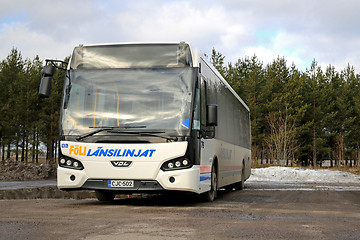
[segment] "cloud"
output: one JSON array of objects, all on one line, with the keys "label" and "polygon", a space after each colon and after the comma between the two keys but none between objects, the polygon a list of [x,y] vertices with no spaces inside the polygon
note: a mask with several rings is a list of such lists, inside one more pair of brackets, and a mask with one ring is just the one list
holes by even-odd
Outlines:
[{"label": "cloud", "polygon": [[360,2],[353,0],[340,2],[333,0],[305,1],[279,0],[270,1],[260,0],[227,0],[221,1],[213,0],[185,1],[147,0],[131,1],[79,0],[75,1],[65,0],[61,1],[19,0],[15,1],[3,0],[0,5],[0,59],[4,59],[13,47],[17,47],[27,57],[33,58],[37,53],[42,58],[52,57],[63,58],[70,54],[73,47],[81,43],[148,42],[161,41],[188,41],[209,55],[213,47],[225,56],[225,61],[235,62],[239,58],[256,54],[265,64],[272,61],[278,56],[287,58],[289,65],[293,62],[304,71],[309,66],[314,58],[322,65],[333,65],[340,70],[350,63],[360,70],[360,55],[356,52],[360,45],[360,29],[357,25],[357,16],[360,9]]},{"label": "cloud", "polygon": [[260,1],[256,0],[242,1],[229,0],[225,2],[227,9],[241,9],[248,13],[248,25],[256,29],[257,40],[257,44],[247,45],[245,49],[266,49],[266,52],[273,52],[288,59],[292,58],[299,61],[303,62],[303,67],[310,66],[312,59],[316,58],[320,62],[324,65],[335,64],[340,69],[345,67],[349,62],[360,69],[359,56],[354,49],[358,49],[359,43],[360,28],[358,28],[358,13],[360,9],[360,2],[353,0],[340,2],[335,0],[327,0],[313,1],[309,0],[299,1],[284,0],[278,1]]},{"label": "cloud", "polygon": [[[78,2],[71,3],[71,8],[69,8],[69,3],[65,1],[13,1],[5,5],[12,7],[7,7],[8,11],[13,11],[13,14],[5,13],[1,10],[0,15],[2,20],[0,24],[0,39],[1,43],[0,50],[0,57],[4,58],[10,51],[14,47],[18,48],[22,53],[24,57],[32,58],[38,55],[42,58],[58,58],[62,59],[70,55],[73,47],[83,42],[84,40],[93,38],[92,34],[91,27],[96,27],[96,24],[100,25],[103,21],[96,22],[96,8],[89,3],[83,6]],[[13,15],[14,16],[20,15],[22,18],[8,18]],[[2,9],[4,2],[0,3],[0,9]],[[88,16],[93,15],[93,20]],[[5,21],[2,19],[10,19]]]},{"label": "cloud", "polygon": [[[184,40],[208,43],[215,43],[223,36],[228,32],[224,26],[230,24],[228,17],[227,19],[225,10],[220,7],[212,6],[208,6],[206,9],[202,8],[196,8],[188,2],[173,2],[166,3],[149,11],[150,6],[137,6],[129,12],[124,12],[119,14],[116,19],[116,23],[120,28],[122,33],[122,37],[131,39],[140,40],[145,39],[149,41],[177,41]],[[135,12],[137,14],[131,14]]]},{"label": "cloud", "polygon": [[32,31],[27,24],[18,23],[3,26],[0,32],[0,41],[2,45],[0,49],[0,56],[3,56],[2,60],[10,53],[11,48],[16,48],[21,51],[24,58],[29,58],[31,59],[37,55],[41,56],[42,59],[49,58],[57,58],[62,59],[70,55],[70,51],[74,44],[75,39],[71,39],[71,41],[65,42],[60,42],[56,39],[49,35],[40,32]]}]

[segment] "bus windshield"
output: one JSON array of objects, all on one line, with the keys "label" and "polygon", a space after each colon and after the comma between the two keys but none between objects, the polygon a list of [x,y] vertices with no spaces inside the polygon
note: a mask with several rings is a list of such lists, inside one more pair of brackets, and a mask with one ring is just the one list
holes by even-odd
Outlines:
[{"label": "bus windshield", "polygon": [[121,128],[141,128],[146,131],[157,130],[173,130],[181,134],[188,134],[190,130],[191,106],[193,95],[194,68],[138,68],[134,69],[84,69],[70,70],[70,75],[71,83],[67,78],[64,87],[64,94],[62,111],[61,116],[61,129],[63,135],[78,135],[85,134],[92,131],[96,128],[116,127]]},{"label": "bus windshield", "polygon": [[112,45],[82,46],[76,47],[73,52],[70,67],[72,69],[98,69],[121,68],[143,68],[192,67],[192,59],[189,45],[185,43],[181,43],[179,44],[134,44]]}]

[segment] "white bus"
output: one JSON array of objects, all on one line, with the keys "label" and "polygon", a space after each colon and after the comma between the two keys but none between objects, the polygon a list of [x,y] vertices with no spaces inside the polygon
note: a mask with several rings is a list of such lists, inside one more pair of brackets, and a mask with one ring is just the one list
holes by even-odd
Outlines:
[{"label": "white bus", "polygon": [[[220,187],[242,189],[251,172],[250,114],[247,106],[219,73],[198,50],[193,49],[189,43],[137,43],[90,45],[80,45],[75,47],[66,71],[61,109],[60,124],[59,165],[57,171],[57,180],[58,188],[64,190],[94,190],[99,201],[113,200],[116,194],[140,192],[153,193],[172,191],[182,191],[201,194],[204,200],[213,201]],[[50,83],[56,65],[53,60],[47,60],[39,92],[40,96],[49,97]]]}]

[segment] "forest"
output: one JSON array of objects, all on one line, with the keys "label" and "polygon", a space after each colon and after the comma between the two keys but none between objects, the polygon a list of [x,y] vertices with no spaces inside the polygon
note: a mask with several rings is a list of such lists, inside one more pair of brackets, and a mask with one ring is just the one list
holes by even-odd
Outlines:
[{"label": "forest", "polygon": [[[331,64],[323,70],[314,59],[309,69],[301,72],[293,63],[289,64],[284,57],[279,57],[266,65],[255,56],[239,58],[235,63],[225,63],[225,56],[213,49],[209,59],[239,95],[248,105],[251,111],[252,157],[254,164],[274,164],[282,160],[286,165],[319,166],[326,160],[330,160],[332,166],[359,166],[360,124],[360,94],[359,90],[360,76],[350,64],[345,69],[337,70]],[[0,148],[2,161],[11,157],[18,161],[38,163],[39,153],[46,154],[46,160],[52,160],[56,155],[59,131],[58,124],[64,71],[56,71],[52,84],[51,98],[39,100],[38,95],[38,89],[42,75],[43,61],[36,55],[32,60],[23,58],[19,49],[13,48],[5,59],[0,62]]]},{"label": "forest", "polygon": [[38,96],[38,91],[42,75],[43,61],[37,56],[32,59],[23,59],[21,53],[18,49],[13,48],[7,57],[0,62],[0,134],[1,158],[3,162],[10,157],[17,161],[39,163],[39,154],[46,154],[46,160],[53,160],[56,155],[59,131],[59,113],[63,81],[65,74],[63,71],[56,71],[52,85],[52,94],[50,98],[40,100]]},{"label": "forest", "polygon": [[248,104],[251,112],[252,158],[255,163],[273,163],[277,160],[285,161],[286,165],[317,166],[322,164],[324,160],[331,160],[331,166],[359,166],[360,120],[360,98],[359,85],[360,77],[349,63],[345,69],[338,71],[330,64],[324,71],[314,59],[310,68],[305,71],[299,71],[294,64],[289,65],[284,57],[279,57],[265,66],[256,56],[241,58],[235,63],[224,64],[224,56],[213,48],[211,61],[244,101]]}]

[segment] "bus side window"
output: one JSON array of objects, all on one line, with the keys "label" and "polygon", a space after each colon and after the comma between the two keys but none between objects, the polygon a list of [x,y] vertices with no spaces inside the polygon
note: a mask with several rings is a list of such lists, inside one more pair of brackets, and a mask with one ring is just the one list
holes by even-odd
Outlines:
[{"label": "bus side window", "polygon": [[207,88],[205,79],[202,76],[201,79],[201,99],[200,97],[201,105],[201,125],[206,126],[206,113],[207,97],[206,99],[207,93]]}]

